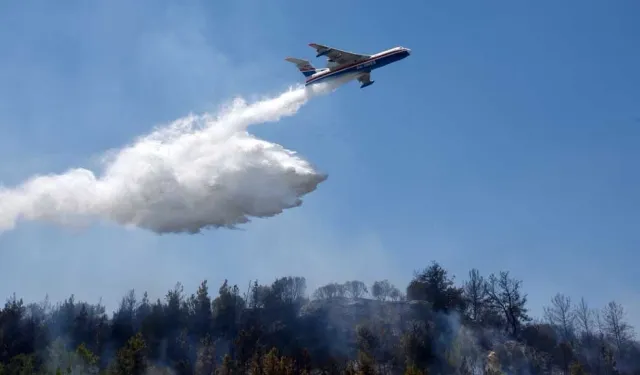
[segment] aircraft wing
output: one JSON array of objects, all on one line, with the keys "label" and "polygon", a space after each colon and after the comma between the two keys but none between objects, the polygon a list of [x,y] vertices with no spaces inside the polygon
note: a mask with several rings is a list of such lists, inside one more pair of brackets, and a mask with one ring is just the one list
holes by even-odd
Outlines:
[{"label": "aircraft wing", "polygon": [[327,56],[330,62],[334,62],[340,65],[351,63],[354,63],[358,61],[364,60],[370,57],[370,55],[364,54],[359,54],[338,49],[329,46],[313,43],[311,43],[308,45],[315,49],[317,53],[316,57]]}]

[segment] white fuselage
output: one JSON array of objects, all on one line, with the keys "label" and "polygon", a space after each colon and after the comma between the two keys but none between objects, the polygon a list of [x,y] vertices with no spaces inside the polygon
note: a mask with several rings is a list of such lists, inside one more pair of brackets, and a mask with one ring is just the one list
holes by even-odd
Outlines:
[{"label": "white fuselage", "polygon": [[330,67],[320,70],[307,78],[305,85],[309,85],[330,79],[341,77],[345,75],[353,75],[356,79],[360,74],[369,73],[374,70],[403,59],[410,55],[411,50],[403,47],[395,47],[375,54],[366,59],[354,62]]}]

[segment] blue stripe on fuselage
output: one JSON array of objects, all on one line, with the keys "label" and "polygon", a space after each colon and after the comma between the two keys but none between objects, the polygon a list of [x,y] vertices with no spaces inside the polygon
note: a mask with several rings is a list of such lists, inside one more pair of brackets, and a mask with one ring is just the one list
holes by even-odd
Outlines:
[{"label": "blue stripe on fuselage", "polygon": [[357,73],[365,73],[387,65],[405,58],[410,54],[403,50],[396,50],[356,63],[348,65],[339,69],[320,74],[314,77],[307,79],[305,86],[311,84],[319,82],[329,78],[335,78],[343,75]]}]

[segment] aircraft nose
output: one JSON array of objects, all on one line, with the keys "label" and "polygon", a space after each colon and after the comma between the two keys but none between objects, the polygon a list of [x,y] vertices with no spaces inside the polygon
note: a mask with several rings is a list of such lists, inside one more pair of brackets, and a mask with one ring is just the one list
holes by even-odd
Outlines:
[{"label": "aircraft nose", "polygon": [[405,49],[407,53],[408,54],[410,55],[411,53],[411,49],[408,48]]}]

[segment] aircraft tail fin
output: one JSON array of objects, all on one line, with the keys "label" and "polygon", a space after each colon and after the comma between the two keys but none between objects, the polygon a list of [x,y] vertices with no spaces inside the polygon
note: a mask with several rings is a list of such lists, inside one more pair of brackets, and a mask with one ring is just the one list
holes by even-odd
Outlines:
[{"label": "aircraft tail fin", "polygon": [[292,63],[296,65],[300,72],[306,77],[308,77],[312,75],[318,71],[308,60],[300,59],[291,57],[287,57],[285,60]]}]

